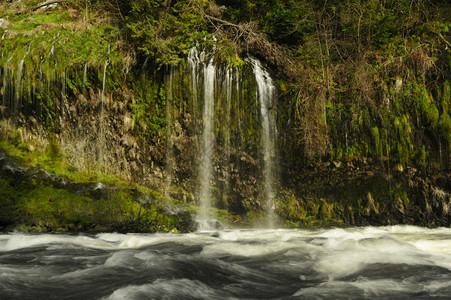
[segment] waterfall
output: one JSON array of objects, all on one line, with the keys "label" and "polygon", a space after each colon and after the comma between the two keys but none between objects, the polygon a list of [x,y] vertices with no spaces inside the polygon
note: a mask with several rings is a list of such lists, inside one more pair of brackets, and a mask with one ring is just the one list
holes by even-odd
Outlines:
[{"label": "waterfall", "polygon": [[[197,221],[199,225],[199,230],[210,230],[209,221],[210,217],[209,212],[211,205],[211,197],[212,157],[215,146],[214,126],[215,87],[216,75],[216,69],[214,65],[214,56],[207,59],[205,51],[199,53],[196,45],[188,52],[188,66],[191,73],[192,103],[192,110],[196,118],[197,104],[199,96],[199,91],[203,91],[202,127],[202,132],[200,149],[199,178],[199,192],[198,196],[199,200],[200,210]],[[203,84],[202,89],[200,83],[200,74],[203,74]]]},{"label": "waterfall", "polygon": [[52,46],[49,52],[48,57],[49,59],[54,53],[54,49],[55,49],[54,45],[55,41],[52,43]]},{"label": "waterfall", "polygon": [[231,160],[231,119],[232,103],[233,81],[233,69],[227,68],[224,81],[223,88],[225,89],[224,93],[226,108],[226,115],[224,135],[225,165],[225,184],[223,194],[224,195],[223,199],[227,201],[229,196],[230,188],[230,176],[231,170],[230,166]]},{"label": "waterfall", "polygon": [[84,66],[83,79],[83,84],[87,85],[85,84],[87,84],[87,75],[88,65],[86,62]]},{"label": "waterfall", "polygon": [[107,68],[109,64],[109,61],[110,60],[106,59],[104,64],[103,77],[102,84],[100,110],[100,122],[99,126],[98,157],[98,167],[100,172],[102,172],[103,165],[104,161],[105,135],[105,121],[104,110],[105,92],[105,88],[106,76]]},{"label": "waterfall", "polygon": [[257,97],[260,103],[260,107],[262,134],[264,165],[264,194],[268,217],[268,227],[274,227],[274,195],[273,188],[275,177],[276,144],[275,146],[276,136],[276,126],[274,112],[272,109],[276,94],[276,90],[272,80],[268,72],[264,70],[260,62],[254,58],[250,58],[257,84]]},{"label": "waterfall", "polygon": [[17,74],[15,91],[13,104],[12,109],[12,113],[13,124],[17,126],[17,120],[21,106],[21,100],[22,94],[21,96],[22,86],[22,81],[24,66],[25,58],[27,57],[31,44],[30,44],[22,59],[19,63]]},{"label": "waterfall", "polygon": [[[203,92],[202,123],[202,131],[200,147],[199,177],[199,191],[198,196],[200,209],[197,221],[199,225],[199,230],[207,230],[211,229],[210,222],[211,218],[209,212],[211,205],[212,158],[213,152],[216,144],[214,130],[215,86],[216,84],[216,68],[214,64],[214,57],[207,57],[205,51],[199,53],[196,45],[188,52],[188,65],[191,75],[192,101],[192,110],[196,118],[197,104],[199,98],[200,92]],[[200,77],[203,73],[203,85],[200,84]]]},{"label": "waterfall", "polygon": [[174,145],[172,128],[173,124],[173,96],[172,91],[173,75],[174,71],[173,66],[170,66],[169,73],[167,81],[167,88],[166,111],[166,156],[165,177],[164,196],[169,197],[170,195],[170,190],[173,177],[174,163],[173,145]]},{"label": "waterfall", "polygon": [[11,73],[9,65],[14,55],[12,55],[7,61],[4,67],[3,82],[3,106],[6,108],[9,104],[10,106],[11,98],[11,88],[9,83],[11,79],[10,78],[10,73]]},{"label": "waterfall", "polygon": [[16,91],[15,99],[16,101],[14,109],[14,113],[18,113],[17,112],[19,108],[19,101],[22,84],[22,79],[23,73],[25,56],[20,62],[18,68],[17,76]]},{"label": "waterfall", "polygon": [[[193,47],[188,54],[188,65],[191,75],[191,83],[193,102],[193,114],[197,111],[197,101],[203,95],[202,120],[202,131],[200,147],[199,178],[200,183],[198,197],[200,201],[200,210],[198,218],[199,230],[210,230],[213,226],[209,211],[212,205],[213,159],[217,141],[216,140],[215,132],[222,133],[222,139],[218,140],[219,145],[217,150],[221,150],[223,171],[216,174],[225,184],[219,184],[225,203],[229,203],[227,197],[230,192],[232,137],[236,132],[232,132],[232,115],[238,119],[238,133],[241,129],[240,104],[238,100],[240,96],[240,73],[238,69],[224,68],[216,68],[213,62],[215,57],[208,57],[204,50],[199,54],[197,47]],[[253,58],[247,60],[254,73],[256,84],[257,113],[260,117],[261,147],[261,154],[263,158],[264,196],[264,205],[267,209],[268,223],[269,228],[274,226],[274,195],[273,188],[276,176],[275,166],[276,162],[276,125],[274,111],[272,107],[276,94],[276,88],[268,72],[264,70],[260,62]],[[220,128],[215,128],[215,122],[221,123]]]},{"label": "waterfall", "polygon": [[192,100],[193,104],[192,106],[192,110],[194,113],[197,109],[198,93],[197,94],[198,84],[198,72],[199,72],[198,68],[200,65],[200,59],[198,51],[196,46],[191,48],[188,54],[188,66],[191,72],[191,80],[192,96]]},{"label": "waterfall", "polygon": [[199,200],[200,198],[200,212],[199,221],[201,230],[209,229],[208,222],[209,218],[209,210],[211,206],[211,196],[210,189],[211,191],[212,156],[215,144],[215,140],[213,127],[214,121],[214,107],[215,85],[216,69],[214,65],[214,58],[212,57],[205,63],[203,72],[204,76],[204,97],[203,116],[202,123],[203,123],[201,159],[200,170],[200,182],[201,180]]}]

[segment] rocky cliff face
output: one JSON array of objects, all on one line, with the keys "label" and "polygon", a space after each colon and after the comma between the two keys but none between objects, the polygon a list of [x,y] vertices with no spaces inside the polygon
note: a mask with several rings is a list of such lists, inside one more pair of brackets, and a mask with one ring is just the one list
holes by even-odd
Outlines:
[{"label": "rocky cliff face", "polygon": [[[31,75],[28,71],[12,76],[15,66],[5,65],[3,74],[4,90],[14,90],[11,94],[3,93],[3,136],[17,145],[28,144],[33,148],[39,147],[43,150],[50,140],[57,143],[68,162],[76,169],[82,171],[97,171],[113,174],[121,178],[147,186],[185,201],[196,202],[199,197],[199,191],[203,178],[199,175],[205,148],[211,147],[212,173],[211,182],[208,188],[215,206],[241,212],[264,206],[263,199],[263,162],[261,115],[254,73],[249,63],[240,70],[218,65],[213,79],[206,78],[205,63],[198,60],[197,65],[172,67],[170,74],[164,71],[154,72],[146,68],[130,71],[133,78],[113,93],[110,86],[128,80],[123,76],[115,75],[114,65],[101,76],[101,68],[90,70],[97,81],[79,88],[69,89],[79,70],[65,70],[65,77],[56,73],[55,78],[63,78],[44,92],[46,97],[52,100],[52,105],[42,110],[41,90],[36,89],[31,96],[25,92],[29,79],[21,80]],[[202,117],[206,101],[213,101],[212,137],[207,146],[201,137],[206,124]],[[212,81],[211,91],[206,90],[206,80]],[[135,86],[151,90],[148,95],[144,90],[136,90]],[[161,124],[155,118],[162,118]],[[212,51],[209,57],[214,58]],[[101,84],[106,81],[106,87]]]},{"label": "rocky cliff face", "polygon": [[[273,210],[282,224],[291,226],[388,224],[401,223],[435,226],[449,226],[450,189],[449,158],[449,120],[450,84],[445,79],[433,80],[428,66],[419,63],[431,61],[425,52],[411,53],[398,66],[409,74],[403,77],[394,68],[381,70],[368,64],[352,65],[357,85],[340,79],[339,74],[348,74],[345,70],[336,69],[335,82],[313,82],[306,77],[315,73],[307,68],[302,78],[272,78],[276,92],[264,107],[260,99],[262,95],[252,57],[245,55],[233,64],[221,59],[221,40],[194,47],[176,63],[160,67],[150,58],[135,58],[114,35],[110,25],[94,27],[58,11],[47,15],[41,12],[26,15],[33,28],[25,28],[23,18],[10,16],[1,23],[2,47],[0,78],[1,94],[1,137],[24,151],[43,151],[53,144],[74,170],[112,174],[188,203],[200,204],[202,189],[206,189],[212,206],[226,209],[240,216],[236,221],[252,222]],[[269,136],[272,140],[274,150],[265,152]],[[268,118],[272,119],[268,136],[264,132]],[[270,76],[270,68],[264,68],[266,77]],[[210,167],[203,167],[207,156]],[[51,18],[58,18],[59,28]],[[206,128],[212,132],[206,137]],[[268,197],[274,201],[268,205]]]}]

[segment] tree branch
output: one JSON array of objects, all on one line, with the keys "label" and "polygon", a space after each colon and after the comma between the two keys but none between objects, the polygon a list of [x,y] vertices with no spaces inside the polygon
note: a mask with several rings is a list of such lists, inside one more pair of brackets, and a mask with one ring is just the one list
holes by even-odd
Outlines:
[{"label": "tree branch", "polygon": [[444,36],[442,34],[438,33],[438,35],[442,41],[448,45],[450,48],[451,46],[450,42],[448,42]]},{"label": "tree branch", "polygon": [[[232,38],[235,43],[239,43],[239,39],[243,39],[245,45],[248,51],[249,47],[251,47],[257,52],[264,56],[266,60],[273,64],[278,70],[280,72],[290,77],[295,77],[296,71],[293,63],[289,58],[286,52],[277,44],[271,42],[266,34],[259,32],[255,24],[251,22],[245,23],[235,24],[210,15],[204,12],[203,11],[203,16],[211,22],[216,28],[218,32],[220,30],[213,23],[218,23],[236,29],[236,33],[232,33]],[[227,34],[226,30],[224,33]]]}]

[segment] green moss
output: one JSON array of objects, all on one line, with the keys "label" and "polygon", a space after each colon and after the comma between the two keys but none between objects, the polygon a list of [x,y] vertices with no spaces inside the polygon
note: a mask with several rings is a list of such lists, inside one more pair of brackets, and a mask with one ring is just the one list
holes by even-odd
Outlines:
[{"label": "green moss", "polygon": [[371,131],[375,147],[374,146],[376,157],[378,157],[380,160],[382,157],[382,150],[383,152],[382,144],[378,127],[373,127]]},{"label": "green moss", "polygon": [[246,223],[251,226],[260,225],[263,221],[265,219],[265,215],[262,211],[250,210],[248,211],[247,211],[245,216],[244,217],[245,223]]},{"label": "green moss", "polygon": [[182,223],[178,216],[172,215],[165,212],[160,203],[156,202],[152,205],[142,206],[135,201],[130,191],[122,190],[112,193],[106,198],[95,200],[86,195],[78,195],[66,190],[44,185],[46,183],[26,182],[15,183],[11,179],[0,174],[0,201],[1,205],[0,212],[0,227],[16,227],[20,230],[37,232],[52,231],[73,231],[100,230],[126,232],[130,231],[141,232],[171,231],[179,232],[189,230],[188,223]]},{"label": "green moss", "polygon": [[19,209],[22,214],[20,222],[29,225],[37,225],[44,226],[50,230],[55,230],[58,228],[68,230],[85,230],[93,227],[94,217],[94,212],[91,207],[92,200],[87,197],[76,195],[67,191],[46,186],[39,186],[26,192],[20,200]]},{"label": "green moss", "polygon": [[226,225],[231,225],[236,217],[237,216],[235,216],[226,210],[213,208],[212,211],[212,215],[216,218],[222,223]]},{"label": "green moss", "polygon": [[14,223],[20,214],[18,210],[18,199],[21,197],[22,191],[17,191],[13,188],[14,184],[13,180],[7,177],[2,174],[0,174],[0,219],[0,227],[7,226]]},{"label": "green moss", "polygon": [[448,113],[447,112],[443,112],[443,113],[440,117],[439,123],[439,127],[442,134],[446,139],[447,141],[451,141],[451,119]]},{"label": "green moss", "polygon": [[451,86],[449,81],[447,79],[443,84],[443,95],[442,93],[443,101],[445,101],[448,105],[451,101]]},{"label": "green moss", "polygon": [[[79,195],[64,189],[58,189],[33,179],[28,182],[17,182],[4,176],[0,176],[0,217],[0,221],[0,227],[12,225],[17,226],[22,225],[23,230],[40,232],[61,230],[66,231],[90,230],[127,231],[142,231],[146,232],[165,231],[184,232],[190,229],[190,216],[194,211],[193,207],[174,199],[165,197],[151,189],[121,180],[109,174],[78,172],[66,163],[54,136],[43,150],[35,149],[31,151],[28,147],[17,147],[6,141],[0,141],[0,147],[4,149],[7,154],[30,166],[39,167],[63,177],[70,181],[80,183],[101,182],[114,186],[117,190],[110,193],[104,198],[96,200],[89,195]],[[169,214],[163,207],[175,206],[181,211],[187,211],[177,216]],[[136,202],[136,192],[141,193],[146,200],[142,205]],[[232,219],[223,211],[218,210],[216,213],[224,218]]]},{"label": "green moss", "polygon": [[277,201],[277,206],[276,213],[283,218],[288,220],[291,221],[297,221],[301,220],[307,216],[307,212],[299,201],[299,200],[293,196],[288,198],[287,198]]},{"label": "green moss", "polygon": [[426,114],[428,120],[431,127],[434,129],[437,127],[439,119],[439,112],[436,105],[434,103],[430,103],[427,109]]},{"label": "green moss", "polygon": [[97,171],[85,171],[83,172],[75,170],[65,159],[59,145],[53,136],[44,150],[25,143],[20,147],[15,146],[8,140],[0,140],[0,148],[4,149],[7,155],[14,157],[24,164],[30,166],[42,168],[49,172],[53,173],[59,176],[65,177],[69,181],[81,183],[96,182],[102,182],[113,185],[125,186],[135,186],[113,175],[101,173]]},{"label": "green moss", "polygon": [[422,145],[419,151],[419,155],[418,162],[419,160],[419,165],[423,167],[423,168],[426,167],[428,159],[428,153],[427,153],[425,145]]}]

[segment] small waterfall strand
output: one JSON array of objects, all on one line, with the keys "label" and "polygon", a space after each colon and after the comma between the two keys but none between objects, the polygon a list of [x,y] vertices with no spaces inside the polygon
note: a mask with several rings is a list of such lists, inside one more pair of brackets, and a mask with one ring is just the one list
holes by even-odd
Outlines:
[{"label": "small waterfall strand", "polygon": [[272,109],[276,94],[275,86],[268,72],[264,70],[260,62],[254,58],[250,58],[249,61],[251,62],[255,76],[257,85],[257,97],[260,103],[263,150],[264,164],[264,194],[267,210],[268,217],[267,221],[269,227],[274,227],[274,194],[273,187],[275,179],[276,143],[276,126],[274,113]]}]

